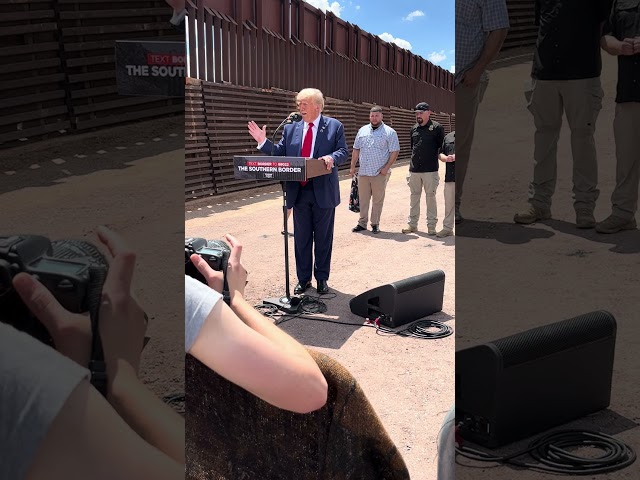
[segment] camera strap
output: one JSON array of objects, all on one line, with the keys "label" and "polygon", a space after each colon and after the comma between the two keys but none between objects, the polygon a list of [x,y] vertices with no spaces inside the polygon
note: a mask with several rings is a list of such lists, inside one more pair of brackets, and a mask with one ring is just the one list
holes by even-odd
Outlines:
[{"label": "camera strap", "polygon": [[89,369],[91,373],[91,383],[105,398],[107,394],[107,379],[106,366],[99,329],[99,315],[101,303],[103,286],[106,280],[107,272],[107,268],[99,266],[90,266],[90,283],[88,291],[88,303],[91,323],[92,335],[91,356],[89,364]]}]

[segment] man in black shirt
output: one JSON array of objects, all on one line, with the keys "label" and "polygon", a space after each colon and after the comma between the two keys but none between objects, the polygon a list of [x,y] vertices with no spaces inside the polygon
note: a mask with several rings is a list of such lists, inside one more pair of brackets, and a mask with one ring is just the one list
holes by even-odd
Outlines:
[{"label": "man in black shirt", "polygon": [[571,132],[571,142],[573,161],[573,189],[577,228],[592,228],[596,225],[593,213],[599,193],[597,188],[598,172],[594,136],[595,124],[602,105],[603,92],[600,80],[601,67],[600,40],[603,24],[607,17],[611,0],[536,0],[536,23],[539,27],[537,43],[534,54],[531,91],[527,93],[528,108],[533,116],[536,129],[534,144],[534,172],[529,191],[529,207],[515,215],[514,222],[528,224],[551,217],[551,204],[556,185],[557,147],[564,110]]},{"label": "man in black shirt", "polygon": [[410,209],[407,226],[402,229],[402,233],[408,233],[417,232],[417,227],[420,214],[420,203],[422,190],[425,190],[427,213],[427,230],[429,235],[436,235],[437,213],[436,192],[439,182],[439,170],[438,156],[441,150],[445,134],[443,126],[437,122],[430,119],[431,110],[427,102],[421,102],[415,107],[416,123],[411,130],[411,148],[412,154],[407,182],[411,192]]},{"label": "man in black shirt", "polygon": [[615,233],[622,230],[637,229],[635,217],[637,211],[640,174],[640,0],[614,0],[610,18],[603,31],[602,48],[612,55],[618,56],[618,75],[614,129],[617,162],[616,175],[616,186],[612,194],[612,214],[606,219],[596,225],[596,231],[603,233]]},{"label": "man in black shirt", "polygon": [[445,206],[445,216],[442,230],[437,232],[437,237],[445,237],[453,234],[455,216],[454,212],[456,188],[455,179],[455,130],[444,136],[442,151],[439,156],[439,160],[446,163],[445,170],[445,186],[444,190]]}]

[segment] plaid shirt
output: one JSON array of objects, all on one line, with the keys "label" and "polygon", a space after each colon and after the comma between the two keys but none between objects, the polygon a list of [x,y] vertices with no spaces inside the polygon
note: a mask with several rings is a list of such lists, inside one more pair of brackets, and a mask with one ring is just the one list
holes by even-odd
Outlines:
[{"label": "plaid shirt", "polygon": [[360,167],[358,171],[358,176],[377,176],[380,171],[389,160],[391,152],[396,152],[400,150],[399,140],[396,131],[382,122],[380,126],[374,131],[370,123],[360,128],[356,137],[353,148],[360,151],[359,156],[359,161]]},{"label": "plaid shirt", "polygon": [[[491,31],[510,27],[506,0],[456,0],[455,5],[455,54],[455,85],[459,83],[461,75],[475,64],[484,49],[486,38]],[[487,78],[487,72],[483,72],[483,79]]]}]

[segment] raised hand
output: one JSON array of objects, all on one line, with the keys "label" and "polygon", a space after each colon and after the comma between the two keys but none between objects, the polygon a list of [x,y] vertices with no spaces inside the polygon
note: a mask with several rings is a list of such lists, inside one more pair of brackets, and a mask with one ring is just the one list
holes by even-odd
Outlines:
[{"label": "raised hand", "polygon": [[259,145],[261,143],[266,139],[266,125],[263,126],[262,129],[253,121],[248,122],[248,127],[249,133]]}]

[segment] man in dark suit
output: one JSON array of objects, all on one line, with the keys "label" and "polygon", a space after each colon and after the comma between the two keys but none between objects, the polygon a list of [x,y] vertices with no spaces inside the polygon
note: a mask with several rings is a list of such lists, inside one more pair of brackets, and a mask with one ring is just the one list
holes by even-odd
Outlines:
[{"label": "man in dark suit", "polygon": [[[342,123],[335,119],[322,115],[324,104],[323,93],[316,89],[309,88],[301,90],[295,100],[303,120],[284,126],[282,139],[276,146],[266,137],[266,125],[261,129],[253,120],[248,123],[249,134],[258,142],[258,148],[266,155],[303,157],[324,160],[326,167],[332,173],[313,178],[306,182],[285,182],[287,208],[293,208],[294,224],[294,239],[296,266],[298,282],[293,293],[301,294],[311,287],[312,272],[317,281],[317,293],[322,294],[328,293],[329,289],[327,283],[329,277],[333,238],[335,209],[340,203],[340,197],[337,167],[348,159],[348,151]],[[315,266],[313,259],[315,253]]]}]

